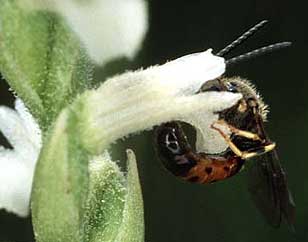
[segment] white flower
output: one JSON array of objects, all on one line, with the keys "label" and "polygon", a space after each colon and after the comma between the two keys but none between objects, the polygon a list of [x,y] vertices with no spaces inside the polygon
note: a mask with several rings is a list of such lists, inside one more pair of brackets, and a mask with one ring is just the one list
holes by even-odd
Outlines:
[{"label": "white flower", "polygon": [[[209,49],[203,52],[185,56],[160,66],[154,66],[147,69],[122,74],[109,79],[99,89],[88,91],[78,99],[75,103],[79,109],[81,140],[87,149],[96,154],[101,154],[112,143],[130,134],[149,129],[156,125],[173,120],[181,120],[191,124],[198,129],[198,150],[208,152],[221,151],[225,149],[226,144],[219,134],[210,128],[211,124],[219,118],[217,112],[232,106],[240,99],[241,95],[228,92],[216,92],[196,93],[204,82],[221,76],[225,70],[224,59],[213,55]],[[41,147],[41,138],[40,129],[21,101],[17,99],[15,105],[16,111],[6,107],[0,107],[0,127],[3,133],[14,148],[13,150],[1,148],[0,155],[0,208],[4,208],[21,216],[27,216],[29,209],[29,203],[34,169]]]},{"label": "white flower", "polygon": [[10,108],[2,106],[0,108],[0,128],[2,133],[13,147],[13,150],[4,148],[0,146],[0,208],[5,209],[10,212],[13,212],[20,216],[27,216],[29,212],[29,204],[34,170],[41,146],[41,133],[37,123],[28,111],[21,100],[17,99],[15,102],[15,107],[16,111]]},{"label": "white flower", "polygon": [[180,120],[191,124],[197,128],[198,136],[198,150],[208,152],[221,152],[227,147],[226,143],[216,131],[211,129],[210,125],[219,118],[217,112],[232,106],[241,98],[241,94],[236,94],[228,92],[209,92],[196,94],[203,83],[221,76],[225,70],[225,63],[223,58],[213,55],[210,50],[199,53],[191,54],[167,63],[163,65],[150,67],[146,69],[122,74],[109,79],[98,89],[93,91],[89,91],[85,96],[84,109],[81,115],[83,121],[80,128],[85,146],[93,153],[99,153],[110,144],[121,138],[133,133],[140,132],[143,130],[150,129],[155,125],[172,120]]},{"label": "white flower", "polygon": [[[70,0],[27,0],[25,3],[33,7],[47,9],[58,13],[65,18],[70,27],[75,31],[87,49],[90,56],[97,64],[104,64],[112,59],[124,56],[132,59],[138,51],[148,27],[148,18],[147,5],[144,0],[90,0],[86,1]],[[23,0],[19,1],[24,4]]]}]

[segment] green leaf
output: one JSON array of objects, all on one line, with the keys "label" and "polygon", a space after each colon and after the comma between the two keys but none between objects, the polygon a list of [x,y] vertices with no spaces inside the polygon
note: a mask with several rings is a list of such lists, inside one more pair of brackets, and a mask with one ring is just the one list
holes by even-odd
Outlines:
[{"label": "green leaf", "polygon": [[90,86],[92,68],[82,48],[78,39],[61,18],[51,13],[24,9],[20,7],[17,0],[2,0],[0,7],[0,69],[2,74],[16,93],[22,99],[39,122],[41,127],[46,130],[62,109],[78,94]]}]

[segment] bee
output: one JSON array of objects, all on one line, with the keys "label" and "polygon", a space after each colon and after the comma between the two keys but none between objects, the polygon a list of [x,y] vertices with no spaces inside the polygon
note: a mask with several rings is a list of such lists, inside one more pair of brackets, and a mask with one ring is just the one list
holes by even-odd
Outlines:
[{"label": "bee", "polygon": [[[262,125],[266,117],[267,110],[265,105],[249,82],[240,78],[219,78],[205,83],[201,88],[199,92],[218,91],[227,91],[236,93],[240,93],[244,96],[238,103],[230,108],[220,112],[218,120],[211,125],[211,128],[217,131],[223,138],[228,145],[227,150],[218,154],[208,154],[194,151],[187,139],[180,122],[171,122],[163,124],[156,129],[156,138],[158,153],[166,168],[175,175],[181,177],[185,180],[196,183],[210,183],[223,180],[234,175],[239,172],[247,159],[253,158],[274,150],[275,144],[268,139],[259,129],[259,121]],[[231,136],[225,133],[223,127],[231,131]]]},{"label": "bee", "polygon": [[[155,135],[155,140],[157,152],[165,167],[174,175],[181,178],[186,181],[194,183],[207,184],[226,179],[235,175],[242,169],[247,160],[252,160],[252,164],[248,171],[248,186],[251,196],[257,207],[271,225],[276,227],[280,226],[283,217],[292,230],[295,221],[295,205],[287,183],[286,174],[280,163],[275,147],[275,143],[271,141],[265,130],[264,123],[267,117],[268,109],[266,105],[250,81],[237,77],[227,78],[223,76],[214,80],[208,81],[201,86],[200,92],[225,92],[242,93],[242,98],[235,105],[218,113],[218,120],[213,123],[210,128],[217,131],[218,134],[222,136],[228,146],[226,150],[217,154],[213,154],[198,152],[191,146],[183,130],[181,122],[177,121],[165,123],[156,128]],[[277,49],[288,46],[290,42],[283,42],[258,49],[240,56],[230,59],[226,61],[227,66],[244,59],[249,58]],[[241,36],[216,55],[222,56],[246,39],[263,26],[268,21],[262,21]]]}]

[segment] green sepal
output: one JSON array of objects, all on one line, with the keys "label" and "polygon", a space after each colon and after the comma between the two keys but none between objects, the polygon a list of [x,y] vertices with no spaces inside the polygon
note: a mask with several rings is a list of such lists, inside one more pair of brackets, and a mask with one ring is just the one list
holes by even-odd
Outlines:
[{"label": "green sepal", "polygon": [[32,218],[36,240],[38,242],[48,242],[52,241],[75,242],[81,241],[80,226],[83,215],[83,208],[87,194],[88,188],[88,161],[89,157],[82,147],[79,142],[78,131],[76,127],[77,119],[74,113],[66,108],[60,115],[55,124],[46,137],[46,141],[42,149],[35,173],[31,200]]},{"label": "green sepal", "polygon": [[88,242],[108,242],[114,241],[121,225],[124,205],[125,200],[124,200],[126,191],[125,184],[125,180],[123,174],[120,172],[118,167],[115,162],[112,162],[110,157],[106,151],[101,157],[96,157],[90,161],[90,167],[89,171],[90,175],[88,195],[85,208],[84,219],[82,226],[84,236],[83,241]]},{"label": "green sepal", "polygon": [[128,173],[125,181],[123,174],[119,170],[118,166],[112,161],[106,151],[104,156],[96,158],[92,165],[95,169],[90,170],[90,186],[85,215],[83,224],[84,228],[84,241],[91,242],[144,242],[144,226],[143,201],[136,161],[134,154],[131,150],[127,150],[128,160]]},{"label": "green sepal", "polygon": [[132,150],[127,150],[128,162],[127,187],[127,191],[125,200],[125,204],[123,214],[123,218],[121,226],[119,229],[119,232],[114,242],[122,241],[123,242],[144,242],[144,212],[142,192],[139,177],[136,159],[134,154]]}]

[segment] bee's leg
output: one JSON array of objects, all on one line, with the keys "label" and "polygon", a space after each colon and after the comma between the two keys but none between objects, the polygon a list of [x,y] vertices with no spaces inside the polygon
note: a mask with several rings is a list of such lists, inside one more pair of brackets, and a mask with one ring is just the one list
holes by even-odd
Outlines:
[{"label": "bee's leg", "polygon": [[257,134],[247,131],[241,130],[229,124],[223,120],[218,120],[211,125],[214,126],[216,124],[220,125],[225,126],[234,134],[238,136],[241,136],[246,138],[249,139],[256,141],[263,141]]},{"label": "bee's leg", "polygon": [[[265,145],[252,149],[248,151],[241,151],[232,141],[229,136],[224,133],[220,128],[214,126],[212,123],[211,128],[219,132],[221,135],[223,137],[230,148],[235,154],[243,159],[248,159],[257,156],[261,154],[266,153],[274,149],[275,147],[275,143],[270,143],[272,144]],[[248,134],[248,136],[252,136],[253,133],[252,133],[244,131],[244,136],[242,135],[240,135],[247,138],[250,138],[245,135]],[[242,131],[235,128],[237,130],[242,132],[238,132],[243,135]],[[259,136],[253,136],[253,140]],[[222,124],[218,122],[220,121],[217,122],[220,124]]]}]

